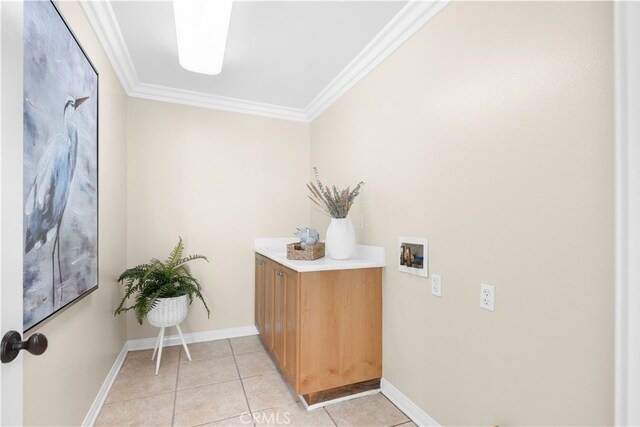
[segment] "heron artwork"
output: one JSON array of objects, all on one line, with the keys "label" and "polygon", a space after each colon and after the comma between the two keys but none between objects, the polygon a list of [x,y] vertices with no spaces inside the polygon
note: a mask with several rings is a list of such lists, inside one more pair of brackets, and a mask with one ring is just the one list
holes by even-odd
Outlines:
[{"label": "heron artwork", "polygon": [[89,97],[75,99],[68,97],[64,105],[63,116],[65,132],[56,134],[50,138],[38,163],[36,175],[34,179],[25,205],[24,212],[26,220],[26,228],[25,253],[29,253],[33,248],[39,248],[53,238],[53,247],[51,251],[51,258],[53,298],[54,307],[56,294],[55,285],[55,256],[57,248],[57,259],[59,280],[62,285],[62,276],[59,245],[60,241],[60,227],[65,210],[76,165],[78,145],[78,133],[72,117],[76,111]]},{"label": "heron artwork", "polygon": [[22,176],[23,238],[23,328],[28,330],[98,287],[98,73],[52,1],[24,1],[23,38],[23,172]]}]

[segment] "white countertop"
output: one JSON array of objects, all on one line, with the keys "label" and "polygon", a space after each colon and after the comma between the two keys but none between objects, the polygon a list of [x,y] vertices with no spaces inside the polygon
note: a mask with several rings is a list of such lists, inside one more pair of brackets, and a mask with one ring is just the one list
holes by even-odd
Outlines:
[{"label": "white countertop", "polygon": [[286,244],[291,243],[299,242],[298,238],[294,237],[292,238],[260,238],[255,240],[254,248],[255,252],[296,271],[301,272],[372,268],[381,267],[385,267],[385,252],[383,247],[370,246],[364,245],[357,245],[353,255],[348,260],[333,260],[327,256],[313,261],[304,261],[287,259],[286,252]]}]

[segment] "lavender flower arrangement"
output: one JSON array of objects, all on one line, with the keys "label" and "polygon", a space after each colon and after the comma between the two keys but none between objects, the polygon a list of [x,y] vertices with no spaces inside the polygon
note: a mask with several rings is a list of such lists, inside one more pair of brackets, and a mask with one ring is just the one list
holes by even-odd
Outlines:
[{"label": "lavender flower arrangement", "polygon": [[359,194],[364,182],[360,181],[352,191],[348,187],[342,190],[338,190],[335,185],[330,189],[322,184],[319,178],[318,169],[313,167],[316,179],[316,183],[310,182],[306,185],[312,194],[308,196],[315,204],[319,206],[324,213],[333,218],[346,218],[355,199]]}]

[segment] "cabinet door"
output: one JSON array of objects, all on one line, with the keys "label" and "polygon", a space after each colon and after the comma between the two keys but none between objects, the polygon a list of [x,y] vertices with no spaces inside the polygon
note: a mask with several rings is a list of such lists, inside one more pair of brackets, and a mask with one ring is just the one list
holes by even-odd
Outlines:
[{"label": "cabinet door", "polygon": [[299,321],[298,317],[299,273],[289,269],[284,269],[284,290],[286,303],[284,317],[285,315],[284,338],[284,357],[283,370],[290,383],[297,392],[298,388],[297,379],[297,363],[298,339],[297,334],[299,330],[298,325]]},{"label": "cabinet door", "polygon": [[301,274],[299,290],[300,318],[298,340],[298,394],[307,394],[380,378],[382,374],[382,268],[377,268],[307,272]]},{"label": "cabinet door", "polygon": [[255,326],[260,334],[264,334],[264,324],[265,292],[265,259],[259,255],[256,255],[255,262]]},{"label": "cabinet door", "polygon": [[277,264],[276,269],[274,283],[274,306],[273,343],[273,347],[272,348],[273,354],[282,367],[283,366],[284,360],[285,321],[286,297],[285,289],[286,277],[281,266]]},{"label": "cabinet door", "polygon": [[265,260],[264,277],[264,308],[263,341],[267,348],[272,349],[273,345],[274,319],[274,282],[275,272],[274,263]]}]

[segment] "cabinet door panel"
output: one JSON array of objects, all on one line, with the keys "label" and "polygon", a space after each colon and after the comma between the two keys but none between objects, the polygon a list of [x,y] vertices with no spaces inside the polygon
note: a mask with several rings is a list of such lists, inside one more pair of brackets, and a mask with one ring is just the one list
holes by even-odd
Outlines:
[{"label": "cabinet door panel", "polygon": [[293,270],[285,269],[285,298],[286,296],[285,318],[284,363],[283,370],[293,388],[297,391],[298,387],[297,380],[298,340],[297,334],[299,330],[298,326],[298,298],[299,274]]},{"label": "cabinet door panel", "polygon": [[284,332],[285,318],[284,320],[286,302],[285,285],[285,277],[281,267],[278,265],[276,269],[276,276],[274,282],[274,327],[273,334],[274,338],[273,345],[273,353],[275,357],[280,363],[282,367],[284,360],[283,356],[284,342],[285,337]]},{"label": "cabinet door panel", "polygon": [[265,283],[265,259],[256,254],[255,267],[255,325],[261,335],[262,333],[263,335],[264,329]]},{"label": "cabinet door panel", "polygon": [[299,394],[306,394],[364,381],[380,378],[382,373],[382,365],[381,268],[373,269],[343,270],[304,273],[301,277],[300,294],[299,376]]},{"label": "cabinet door panel", "polygon": [[271,349],[273,345],[274,319],[274,285],[275,271],[274,264],[268,260],[265,264],[265,277],[264,300],[264,330],[263,339],[268,349]]}]

